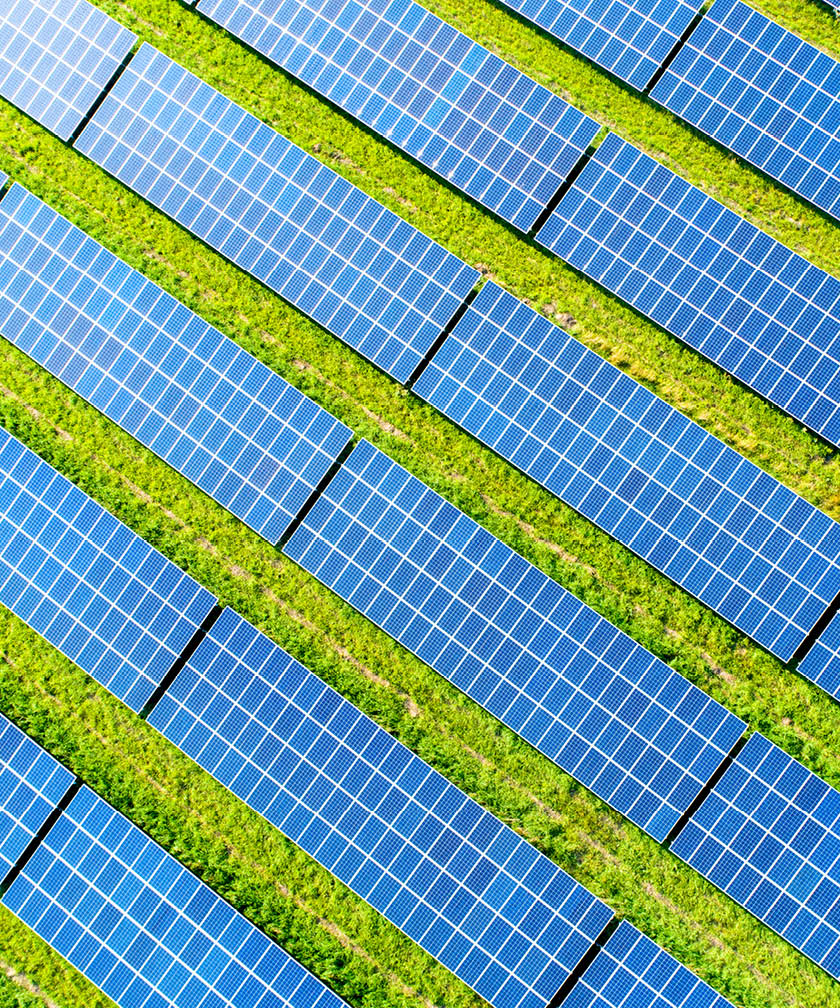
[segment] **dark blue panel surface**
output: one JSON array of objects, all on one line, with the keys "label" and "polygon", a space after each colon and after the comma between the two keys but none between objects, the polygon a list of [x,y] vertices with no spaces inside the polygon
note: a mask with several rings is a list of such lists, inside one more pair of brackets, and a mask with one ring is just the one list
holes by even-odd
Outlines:
[{"label": "dark blue panel surface", "polygon": [[236,613],[226,609],[151,713],[149,722],[451,970],[498,1008],[539,1008],[548,1004],[611,918],[613,912],[491,814],[480,807]]},{"label": "dark blue panel surface", "polygon": [[2,898],[4,904],[122,1008],[339,1008],[345,1003],[136,827],[89,789],[82,787]]},{"label": "dark blue panel surface", "polygon": [[622,921],[562,1004],[562,1008],[734,1008],[730,1003],[627,921]]},{"label": "dark blue panel surface", "polygon": [[671,850],[836,978],[840,979],[840,794],[767,739],[756,732],[674,841]]},{"label": "dark blue panel surface", "polygon": [[375,0],[364,5],[355,0],[199,0],[198,9],[270,59],[520,229],[528,231],[600,129],[599,124],[411,0]]},{"label": "dark blue panel surface", "polygon": [[420,363],[477,280],[478,273],[390,211],[151,46],[144,44],[81,134],[76,146],[122,181],[397,379],[404,382]]},{"label": "dark blue panel surface", "polygon": [[286,553],[551,759],[656,838],[664,839],[744,731],[742,722],[367,442],[361,442],[290,538]]},{"label": "dark blue panel surface", "polygon": [[214,606],[213,596],[44,461],[0,427],[0,602],[135,711],[140,711]]},{"label": "dark blue panel surface", "polygon": [[840,63],[739,0],[716,0],[651,92],[651,97],[821,208],[840,220]]},{"label": "dark blue panel surface", "polygon": [[288,383],[157,286],[17,184],[0,203],[0,333],[94,405],[272,543],[277,542],[351,438],[352,432]]},{"label": "dark blue panel surface", "polygon": [[0,713],[0,883],[19,860],[73,783],[74,776],[48,753]]},{"label": "dark blue panel surface", "polygon": [[19,107],[62,139],[67,140],[79,126],[133,46],[137,37],[86,0],[5,0],[0,13],[0,95]]},{"label": "dark blue panel surface", "polygon": [[621,79],[641,90],[645,88],[702,7],[702,0],[502,0],[503,3]]},{"label": "dark blue panel surface", "polygon": [[807,678],[818,685],[836,699],[840,700],[840,614],[837,614],[831,621],[798,665],[798,671]]},{"label": "dark blue panel surface", "polygon": [[840,590],[840,525],[494,283],[486,284],[413,387],[420,396],[639,554],[782,659],[788,661]]},{"label": "dark blue panel surface", "polygon": [[580,270],[834,444],[840,445],[840,280],[825,273],[615,134],[609,134],[538,234],[539,241]]}]

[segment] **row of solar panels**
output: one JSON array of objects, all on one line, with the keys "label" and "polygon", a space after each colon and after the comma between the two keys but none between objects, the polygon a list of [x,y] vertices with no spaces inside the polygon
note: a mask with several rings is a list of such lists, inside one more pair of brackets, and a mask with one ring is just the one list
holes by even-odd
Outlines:
[{"label": "row of solar panels", "polygon": [[[510,1008],[547,1006],[566,983],[572,987],[566,1005],[620,1005],[631,993],[637,1006],[658,1004],[664,995],[681,1008],[726,1008],[727,1002],[627,923],[612,931],[612,911],[493,816],[489,814],[232,610],[219,611],[208,593],[18,441],[2,431],[0,500],[13,501],[0,522],[6,579],[53,610],[52,623],[31,622],[64,651],[66,637],[106,633],[132,649],[140,618],[169,661],[156,665],[155,680],[178,671],[148,715],[153,726],[495,1006]],[[0,715],[0,809],[3,903],[121,1006],[303,1006],[341,1003],[331,993],[91,791],[74,787],[71,775]],[[144,556],[134,586],[123,585],[130,557]],[[182,632],[185,619],[197,633],[187,643]]]},{"label": "row of solar panels", "polygon": [[[498,287],[485,284],[439,352],[433,352],[442,333],[472,295],[475,271],[163,55],[144,44],[80,136],[78,144],[173,216],[402,381],[414,376],[416,392],[785,661],[791,660],[840,591],[840,526]],[[0,331],[274,544],[351,439],[348,429],[16,184],[3,200],[0,212]],[[539,234],[624,293],[657,304],[651,313],[708,322],[708,341],[738,356],[742,344],[725,340],[726,307],[700,257],[748,277],[748,257],[773,259],[778,280],[754,272],[739,296],[741,324],[757,345],[742,359],[771,382],[775,348],[794,360],[775,386],[826,363],[809,354],[816,334],[840,333],[840,284],[769,239],[730,213],[610,133]],[[700,199],[694,225],[682,227],[684,265],[653,242],[643,255],[628,220],[655,230],[669,201],[684,209]],[[840,661],[818,668],[812,655],[801,670],[833,695],[840,693]],[[696,275],[712,305],[697,315],[700,295],[668,300],[665,284],[675,285]],[[785,333],[766,316],[773,306],[800,320]],[[628,265],[630,252],[615,253],[629,234],[628,247],[657,280]],[[831,386],[807,387],[826,416]],[[820,318],[816,302],[837,300],[835,316]],[[87,10],[86,0],[70,0],[72,10]],[[757,338],[756,315],[767,325]]]},{"label": "row of solar panels", "polygon": [[[496,1006],[545,1006],[570,977],[612,918],[608,909],[229,608],[220,613],[213,597],[5,431],[0,453],[2,601],[101,683],[140,703],[131,675],[154,700],[148,720],[159,731]],[[737,752],[744,724],[575,599],[368,443],[361,442],[324,490],[285,550],[426,661],[639,824],[672,843],[673,850],[832,974],[840,976],[840,794],[757,733]],[[101,906],[99,855],[54,870],[50,845],[23,868],[3,902],[99,984],[109,982],[115,951],[123,958],[108,992],[121,1004],[136,1004],[152,939],[167,931],[175,911],[157,913],[116,877],[117,908]],[[613,934],[573,990],[571,1005],[621,1005],[632,990],[634,1007],[654,1006],[663,992],[686,1008],[729,1004],[626,926]],[[28,847],[39,826],[23,811],[42,807],[14,785],[9,809],[23,824],[8,829],[7,866]],[[179,963],[160,1003],[178,1005],[190,963]],[[189,921],[178,928],[178,948],[206,953],[206,942],[189,943]],[[97,897],[85,900],[84,863],[97,875]],[[115,643],[106,669],[100,659],[104,642]],[[709,785],[723,763],[729,764],[718,783]],[[64,884],[74,868],[82,880]]]}]

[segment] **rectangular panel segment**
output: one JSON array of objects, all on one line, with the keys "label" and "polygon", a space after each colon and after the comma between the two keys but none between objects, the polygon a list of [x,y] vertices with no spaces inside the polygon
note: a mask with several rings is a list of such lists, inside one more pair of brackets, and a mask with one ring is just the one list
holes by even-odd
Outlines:
[{"label": "rectangular panel segment", "polygon": [[453,972],[498,1008],[544,1008],[593,944],[613,912],[492,815],[480,807],[236,613],[225,609],[150,715],[150,723]]},{"label": "rectangular panel segment", "polygon": [[556,254],[834,444],[840,444],[840,280],[822,271],[615,134],[608,135],[538,234],[538,240]]},{"label": "rectangular panel segment", "polygon": [[836,614],[797,666],[798,672],[819,686],[836,699],[840,700],[840,614]]},{"label": "rectangular panel segment", "polygon": [[840,525],[493,282],[485,285],[412,388],[450,418],[787,662],[840,590]]},{"label": "rectangular panel segment", "polygon": [[144,43],[81,134],[75,146],[123,182],[398,380],[407,381],[479,278],[477,272],[370,197],[148,44]]},{"label": "rectangular panel segment", "polygon": [[0,202],[0,333],[272,543],[277,542],[352,437],[352,431],[170,295],[122,261],[18,184]]},{"label": "rectangular panel segment", "polygon": [[0,428],[0,602],[135,711],[140,711],[213,608],[215,600],[212,595],[24,445]]},{"label": "rectangular panel segment", "polygon": [[341,1008],[345,1003],[111,806],[85,787],[75,796],[5,894],[1,902],[122,1008],[275,1008]]},{"label": "rectangular panel segment", "polygon": [[367,442],[359,444],[289,540],[286,553],[534,746],[657,839],[665,838],[742,733],[742,722]]}]

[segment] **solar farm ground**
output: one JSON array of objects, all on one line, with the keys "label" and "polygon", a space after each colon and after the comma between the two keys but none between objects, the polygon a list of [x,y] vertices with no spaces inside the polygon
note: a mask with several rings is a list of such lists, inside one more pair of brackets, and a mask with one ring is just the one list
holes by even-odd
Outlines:
[{"label": "solar farm ground", "polygon": [[[0,345],[0,422],[442,772],[742,1008],[824,1008],[838,998],[835,982],[685,865],[587,792],[119,429],[4,341]],[[836,787],[840,786],[840,709],[837,704],[439,415],[6,103],[0,116],[0,167],[179,298],[705,690]],[[4,610],[0,615],[0,708],[357,1008],[480,1008],[481,1000],[151,729]],[[461,196],[175,0],[102,1],[106,11],[561,325],[834,517],[840,518],[839,454],[610,296]],[[447,0],[427,6],[824,268],[838,272],[840,232],[829,219],[490,0]],[[4,910],[0,912],[0,1007],[41,1003],[70,1008],[102,1008],[108,1001]],[[808,0],[762,0],[759,9],[840,58],[840,35],[829,9]]]}]

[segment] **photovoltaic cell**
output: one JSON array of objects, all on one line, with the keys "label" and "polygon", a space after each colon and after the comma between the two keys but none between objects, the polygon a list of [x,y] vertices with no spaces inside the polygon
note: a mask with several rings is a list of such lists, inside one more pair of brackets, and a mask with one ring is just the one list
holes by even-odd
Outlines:
[{"label": "photovoltaic cell", "polygon": [[64,140],[68,140],[78,127],[132,48],[138,37],[86,0],[7,0],[0,12],[0,94]]},{"label": "photovoltaic cell", "polygon": [[548,1004],[612,917],[612,911],[491,814],[480,807],[236,613],[226,609],[151,713],[150,723],[485,998],[500,1008],[535,1008]]},{"label": "photovoltaic cell", "polygon": [[840,699],[840,614],[837,614],[831,621],[800,662],[797,668],[801,674],[819,686],[836,699]]},{"label": "photovoltaic cell", "polygon": [[1,902],[122,1008],[321,1008],[340,1008],[345,1003],[136,827],[86,787],[80,789],[4,895]]},{"label": "photovoltaic cell", "polygon": [[504,4],[621,79],[640,90],[644,89],[688,28],[703,5],[700,0],[581,0],[501,0]]},{"label": "photovoltaic cell", "polygon": [[0,713],[0,884],[17,863],[73,783],[74,775]]},{"label": "photovoltaic cell", "polygon": [[212,595],[45,462],[0,427],[0,602],[135,711],[140,711],[216,603]]},{"label": "photovoltaic cell", "polygon": [[784,660],[789,660],[840,590],[840,526],[831,519],[491,281],[484,286],[412,388],[448,416]]},{"label": "photovoltaic cell", "polygon": [[742,722],[367,442],[360,442],[285,546],[286,553],[552,760],[657,839],[665,838],[742,734]]},{"label": "photovoltaic cell", "polygon": [[268,58],[517,227],[528,231],[600,129],[599,124],[411,0],[203,0],[197,8]]},{"label": "photovoltaic cell", "polygon": [[562,1004],[564,1008],[733,1008],[731,1003],[698,978],[675,959],[626,921],[622,921]]},{"label": "photovoltaic cell", "polygon": [[819,269],[619,137],[609,133],[537,236],[542,244],[834,444],[840,442],[840,280]]},{"label": "photovoltaic cell", "polygon": [[353,432],[140,273],[121,260],[17,184],[0,203],[0,333],[270,541],[276,543],[349,441]]},{"label": "photovoltaic cell", "polygon": [[671,850],[836,978],[840,978],[840,793],[758,733],[754,734],[704,802],[676,838]]},{"label": "photovoltaic cell", "polygon": [[716,0],[651,92],[654,99],[822,209],[840,220],[840,63],[739,0]]},{"label": "photovoltaic cell", "polygon": [[331,170],[146,43],[142,45],[81,134],[75,146],[115,176],[401,382],[408,379],[475,284],[477,272]]}]

